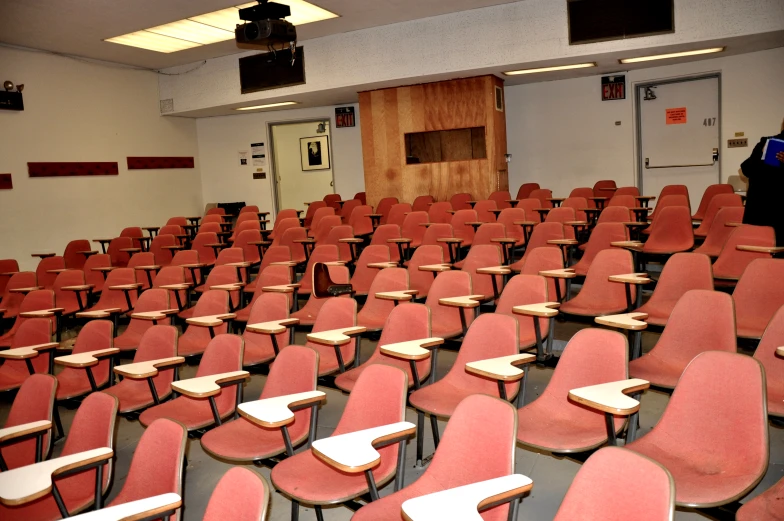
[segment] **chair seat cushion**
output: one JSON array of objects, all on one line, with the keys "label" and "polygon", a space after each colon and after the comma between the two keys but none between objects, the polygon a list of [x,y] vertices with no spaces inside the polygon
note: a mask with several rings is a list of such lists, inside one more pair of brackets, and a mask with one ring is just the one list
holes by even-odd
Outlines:
[{"label": "chair seat cushion", "polygon": [[735,521],[784,521],[784,480],[780,480],[779,482],[758,496],[747,502],[737,511]]},{"label": "chair seat cushion", "polygon": [[[147,380],[136,380],[125,378],[120,382],[102,392],[118,397],[119,403],[118,412],[123,413],[134,411],[151,406],[154,402]],[[167,398],[171,393],[171,387],[163,383],[156,382],[156,391],[161,401]]]},{"label": "chair seat cushion", "polygon": [[411,394],[409,400],[410,404],[418,409],[437,416],[446,417],[450,417],[459,403],[466,397],[473,393],[473,389],[466,389],[457,387],[446,381],[440,381],[424,387]]},{"label": "chair seat cushion", "polygon": [[138,331],[130,329],[126,329],[123,333],[116,337],[113,342],[113,346],[123,351],[132,351],[137,349],[140,343],[142,335],[145,331]]},{"label": "chair seat cushion", "polygon": [[245,344],[245,348],[243,358],[243,367],[252,366],[269,362],[274,359],[276,355],[271,343],[271,341],[261,342],[256,342],[255,335],[252,337],[247,335],[243,337]]},{"label": "chair seat cushion", "polygon": [[[57,401],[87,394],[92,392],[86,369],[66,367],[57,375],[58,385],[56,396]],[[96,370],[98,366],[93,366],[92,369],[97,387],[101,387],[108,382],[108,372],[105,377],[101,378]]]},{"label": "chair seat cushion", "polygon": [[626,304],[615,306],[611,305],[597,305],[596,301],[586,296],[581,299],[579,293],[577,296],[561,305],[560,311],[567,314],[586,316],[596,316],[623,313],[627,309]]},{"label": "chair seat cushion", "polygon": [[[414,381],[409,362],[408,361],[387,356],[375,351],[371,357],[364,363],[358,367],[350,369],[343,373],[336,376],[334,382],[337,387],[347,392],[351,392],[359,377],[366,368],[373,364],[382,364],[397,367],[406,372],[408,379],[408,385],[410,390],[414,385]],[[417,362],[419,379],[423,382],[429,375],[429,360]]]},{"label": "chair seat cushion", "polygon": [[13,366],[16,364],[10,364],[6,361],[0,368],[0,391],[5,391],[17,388],[26,380],[30,373],[25,369],[24,371],[18,370]]},{"label": "chair seat cushion", "polygon": [[[540,403],[540,399],[518,410],[518,421],[517,440],[524,444],[550,451],[566,453],[579,452],[603,445],[607,440],[607,436],[604,417],[602,413],[574,415],[561,414],[563,407],[547,403]],[[622,429],[624,422],[622,418],[616,420],[616,428],[618,432]]]},{"label": "chair seat cushion", "polygon": [[[208,332],[205,338],[203,335],[188,335],[187,332],[179,338],[177,352],[178,356],[191,356],[203,354],[210,340],[209,334]],[[198,326],[189,326],[192,327],[200,327]]]},{"label": "chair seat cushion", "polygon": [[309,312],[309,310],[305,307],[302,308],[290,314],[291,318],[296,318],[300,320],[299,325],[314,325],[316,320],[316,315]]},{"label": "chair seat cushion", "polygon": [[[280,429],[265,428],[257,426],[241,417],[236,420],[229,422],[206,433],[201,440],[202,448],[218,457],[231,461],[244,462],[267,458],[283,453],[286,449],[284,440]],[[292,444],[296,446],[307,438],[307,428],[299,439],[292,439]]]},{"label": "chair seat cushion", "polygon": [[757,339],[761,338],[764,331],[771,317],[766,315],[736,314],[737,324],[737,336],[743,338],[748,338]]},{"label": "chair seat cushion", "polygon": [[655,355],[655,353],[650,353],[629,362],[629,372],[630,378],[640,378],[649,381],[652,385],[669,389],[674,389],[686,367],[667,359],[663,359]]},{"label": "chair seat cushion", "polygon": [[[193,399],[181,396],[172,400],[150,408],[144,411],[139,418],[140,423],[146,427],[159,418],[168,418],[182,423],[189,431],[209,426],[215,422],[210,406],[210,401],[206,399]],[[232,412],[231,407],[222,407],[218,405],[221,419],[228,417]],[[222,392],[233,392],[233,389],[226,388]]]}]

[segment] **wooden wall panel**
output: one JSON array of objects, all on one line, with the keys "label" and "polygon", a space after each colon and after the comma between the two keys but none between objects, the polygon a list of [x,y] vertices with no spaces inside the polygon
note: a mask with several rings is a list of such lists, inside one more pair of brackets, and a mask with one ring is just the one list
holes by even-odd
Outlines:
[{"label": "wooden wall panel", "polygon": [[[504,158],[506,143],[505,114],[495,110],[495,85],[503,85],[503,81],[493,75],[359,93],[360,103],[365,180],[368,203],[375,206],[382,197],[397,197],[402,201],[412,202],[417,195],[431,194],[438,200],[448,200],[453,193],[468,192],[478,199],[486,198],[498,185],[499,172],[507,170]],[[405,133],[470,128],[485,127],[486,159],[479,159],[406,165]]]}]

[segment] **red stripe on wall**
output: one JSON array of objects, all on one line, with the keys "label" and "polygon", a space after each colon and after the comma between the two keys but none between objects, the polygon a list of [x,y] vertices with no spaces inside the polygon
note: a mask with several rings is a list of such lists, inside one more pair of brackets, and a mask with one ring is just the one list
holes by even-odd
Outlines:
[{"label": "red stripe on wall", "polygon": [[194,168],[194,157],[127,157],[127,166],[129,170],[154,169],[171,169]]},{"label": "red stripe on wall", "polygon": [[9,190],[13,188],[12,181],[12,174],[8,173],[0,174],[0,190]]},{"label": "red stripe on wall", "polygon": [[50,177],[73,176],[114,175],[118,175],[118,162],[30,162],[28,166],[29,177]]}]

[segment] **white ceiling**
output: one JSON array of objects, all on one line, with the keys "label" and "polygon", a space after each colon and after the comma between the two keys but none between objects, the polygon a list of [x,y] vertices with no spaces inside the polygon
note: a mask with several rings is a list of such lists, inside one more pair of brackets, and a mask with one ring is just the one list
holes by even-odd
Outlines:
[{"label": "white ceiling", "polygon": [[[185,64],[239,52],[233,40],[168,54],[155,52],[102,41],[104,39],[241,4],[248,0],[0,0],[0,42],[16,45],[155,69]],[[307,40],[328,35],[512,2],[516,0],[308,0],[335,13],[341,17],[301,26],[297,29],[299,40]]]}]

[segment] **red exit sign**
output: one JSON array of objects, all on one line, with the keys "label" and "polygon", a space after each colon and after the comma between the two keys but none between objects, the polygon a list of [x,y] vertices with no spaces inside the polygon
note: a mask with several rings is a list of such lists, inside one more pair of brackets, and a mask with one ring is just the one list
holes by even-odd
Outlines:
[{"label": "red exit sign", "polygon": [[614,76],[604,76],[601,78],[602,96],[602,101],[626,99],[625,79],[625,75],[616,75]]}]

